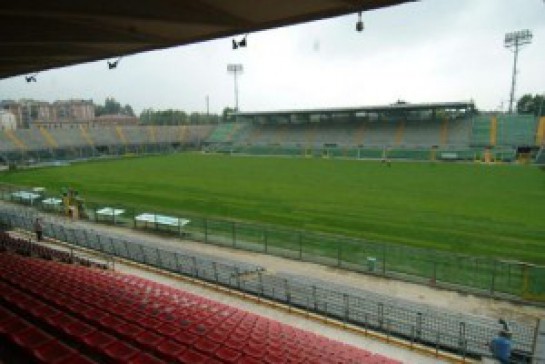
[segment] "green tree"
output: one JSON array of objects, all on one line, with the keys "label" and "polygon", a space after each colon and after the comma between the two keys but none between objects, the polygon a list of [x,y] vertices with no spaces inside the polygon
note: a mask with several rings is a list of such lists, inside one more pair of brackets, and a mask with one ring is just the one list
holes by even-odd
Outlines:
[{"label": "green tree", "polygon": [[226,107],[223,109],[222,116],[222,121],[225,122],[234,120],[232,113],[235,111],[234,108]]},{"label": "green tree", "polygon": [[124,107],[112,97],[108,97],[105,101],[104,105],[96,105],[95,112],[96,116],[107,115],[122,115],[135,116],[134,112],[131,106],[127,103]]},{"label": "green tree", "polygon": [[542,116],[545,116],[545,99],[543,95],[537,95],[525,94],[518,100],[517,105],[517,112],[521,114],[532,114],[536,116],[539,114]]},{"label": "green tree", "polygon": [[135,116],[134,112],[132,108],[129,104],[127,104],[123,107],[122,114],[130,116]]}]

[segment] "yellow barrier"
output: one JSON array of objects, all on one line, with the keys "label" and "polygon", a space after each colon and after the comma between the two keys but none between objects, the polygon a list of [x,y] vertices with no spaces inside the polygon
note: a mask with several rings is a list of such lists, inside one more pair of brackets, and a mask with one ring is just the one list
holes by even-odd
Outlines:
[{"label": "yellow barrier", "polygon": [[88,132],[86,127],[81,127],[80,129],[83,139],[85,139],[88,144],[92,147],[94,146],[94,142],[91,137],[89,133]]},{"label": "yellow barrier", "polygon": [[536,144],[539,145],[545,145],[545,117],[541,117],[539,120],[538,128],[536,136]]},{"label": "yellow barrier", "polygon": [[5,134],[11,141],[14,144],[20,149],[22,150],[26,150],[27,148],[26,144],[17,137],[12,130],[5,130]]},{"label": "yellow barrier", "polygon": [[59,145],[52,135],[43,127],[39,127],[39,130],[42,135],[46,141],[49,146],[53,148],[58,148]]},{"label": "yellow barrier", "polygon": [[496,116],[493,116],[491,119],[490,130],[490,144],[491,146],[495,146],[497,143],[497,120]]}]

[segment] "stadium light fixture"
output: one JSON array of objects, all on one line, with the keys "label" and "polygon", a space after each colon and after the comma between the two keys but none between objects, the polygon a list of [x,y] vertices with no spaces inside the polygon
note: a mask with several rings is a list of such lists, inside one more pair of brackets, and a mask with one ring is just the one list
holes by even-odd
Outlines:
[{"label": "stadium light fixture", "polygon": [[36,77],[37,73],[36,74],[25,76],[25,79],[27,83],[36,82],[37,82],[37,81]]},{"label": "stadium light fixture", "polygon": [[362,32],[364,29],[364,24],[362,20],[362,11],[358,12],[358,20],[356,24],[356,29],[358,32]]},{"label": "stadium light fixture", "polygon": [[239,47],[246,47],[247,45],[247,37],[248,35],[246,34],[243,39],[239,42]]},{"label": "stadium light fixture", "polygon": [[239,41],[235,40],[237,39],[232,39],[232,49],[235,50],[239,48],[245,48],[247,45],[247,38],[248,34],[247,34]]},{"label": "stadium light fixture", "polygon": [[233,74],[234,76],[234,81],[235,101],[235,110],[237,113],[239,109],[238,92],[238,74],[241,74],[243,71],[243,65],[241,64],[228,64],[227,66],[227,70],[228,72]]},{"label": "stadium light fixture", "polygon": [[510,32],[505,35],[504,44],[505,48],[513,51],[514,55],[514,61],[513,66],[511,87],[509,103],[509,113],[513,113],[513,106],[515,94],[516,81],[517,71],[517,63],[519,50],[524,46],[530,44],[533,36],[530,30],[522,30],[520,31]]},{"label": "stadium light fixture", "polygon": [[115,69],[118,65],[122,57],[120,57],[114,61],[107,61],[108,69],[110,70]]}]

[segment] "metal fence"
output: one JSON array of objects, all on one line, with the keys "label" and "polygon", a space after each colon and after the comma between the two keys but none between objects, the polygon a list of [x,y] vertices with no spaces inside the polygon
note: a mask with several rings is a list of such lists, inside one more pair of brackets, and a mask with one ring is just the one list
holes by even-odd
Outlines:
[{"label": "metal fence", "polygon": [[[135,217],[147,210],[124,206],[109,206],[124,210],[123,214],[114,218],[98,215],[97,211],[105,205],[89,202],[86,212],[90,220],[130,228],[152,229],[156,231],[206,243],[269,254],[304,261],[317,263],[374,275],[398,279],[471,293],[511,299],[520,298],[536,301],[545,301],[545,291],[542,284],[545,280],[545,267],[526,263],[465,255],[448,252],[410,247],[339,236],[278,227],[219,219],[186,214],[182,217],[192,220],[187,226],[165,226],[157,224],[144,225],[137,223]],[[12,193],[23,189],[15,186],[0,185],[0,199],[29,204],[29,202],[14,198]],[[36,201],[34,207],[51,212],[51,208]]]},{"label": "metal fence", "polygon": [[[326,146],[314,146],[310,147],[282,145],[236,145],[221,143],[207,145],[203,150],[207,152],[221,153],[234,155],[238,154],[243,155],[274,156],[291,156],[358,159],[401,159],[417,161],[433,161],[437,160],[452,161],[471,161],[484,160],[485,152],[485,148],[468,147],[437,149],[430,147],[420,147],[395,148],[388,146],[376,146],[363,148],[343,145],[330,147]],[[502,147],[488,150],[491,160],[494,161],[513,162],[516,157],[516,150],[513,148],[500,148]]]},{"label": "metal fence", "polygon": [[[413,343],[421,343],[440,350],[447,350],[463,356],[478,357],[489,353],[488,344],[501,328],[497,320],[441,310],[429,306],[340,285],[285,273],[272,273],[252,264],[189,254],[183,252],[158,248],[149,241],[136,242],[81,227],[66,225],[66,220],[48,217],[45,222],[44,235],[103,253],[127,259],[175,273],[201,279],[309,311],[330,317],[368,329],[376,330],[395,337],[401,337]],[[515,354],[522,358],[530,358],[534,350],[535,327],[511,322]],[[0,212],[0,224],[31,230],[36,213],[33,209],[5,208]]]}]

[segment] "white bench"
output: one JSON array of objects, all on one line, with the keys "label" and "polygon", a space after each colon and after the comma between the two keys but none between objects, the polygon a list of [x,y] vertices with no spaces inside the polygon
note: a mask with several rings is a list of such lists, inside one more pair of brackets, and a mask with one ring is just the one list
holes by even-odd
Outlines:
[{"label": "white bench", "polygon": [[190,223],[189,219],[168,216],[149,213],[142,213],[142,214],[135,216],[135,227],[137,223],[144,223],[147,229],[151,223],[158,230],[160,226],[173,227],[177,227],[181,236],[182,230],[184,226]]}]

